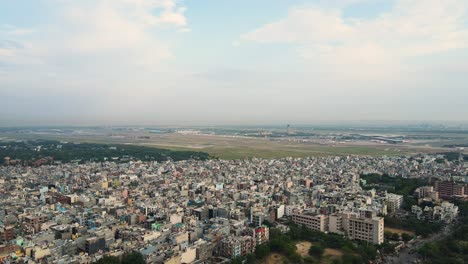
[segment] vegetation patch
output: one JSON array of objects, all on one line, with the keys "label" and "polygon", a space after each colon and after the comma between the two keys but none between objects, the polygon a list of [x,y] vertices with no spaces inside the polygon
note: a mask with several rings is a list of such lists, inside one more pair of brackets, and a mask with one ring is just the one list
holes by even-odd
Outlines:
[{"label": "vegetation patch", "polygon": [[115,144],[77,143],[41,140],[35,141],[7,142],[0,143],[0,164],[4,162],[5,157],[15,160],[20,160],[27,163],[33,163],[43,159],[45,162],[60,161],[64,163],[75,161],[83,162],[88,161],[104,161],[106,160],[120,162],[127,162],[131,160],[154,161],[162,162],[171,159],[177,161],[191,159],[206,159],[210,158],[209,154],[203,152],[193,151],[180,151],[140,146]]},{"label": "vegetation patch", "polygon": [[419,254],[424,258],[424,263],[437,264],[453,263],[456,264],[468,263],[468,201],[460,201],[455,204],[459,207],[460,213],[460,218],[459,223],[451,233],[447,236],[443,237],[438,241],[427,243],[419,249]]}]

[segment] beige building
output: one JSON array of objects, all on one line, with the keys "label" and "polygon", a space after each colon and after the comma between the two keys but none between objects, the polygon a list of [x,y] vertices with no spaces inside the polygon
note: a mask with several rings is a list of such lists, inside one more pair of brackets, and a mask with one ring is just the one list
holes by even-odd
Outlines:
[{"label": "beige building", "polygon": [[193,263],[196,259],[196,248],[194,247],[188,247],[181,255],[181,263]]},{"label": "beige building", "polygon": [[375,244],[382,244],[384,241],[384,219],[381,217],[365,218],[361,218],[352,216],[346,219],[346,224],[344,227],[346,231],[347,235],[349,239],[366,241],[371,242]]},{"label": "beige building", "polygon": [[309,229],[323,232],[327,231],[328,227],[327,228],[328,222],[328,218],[326,215],[310,213],[293,213],[292,215],[292,219],[294,223],[300,226],[304,225],[305,227]]},{"label": "beige building", "polygon": [[342,215],[340,214],[331,214],[333,215],[329,215],[329,231],[330,233],[343,234],[343,228]]},{"label": "beige building", "polygon": [[371,214],[369,217],[363,217],[355,213],[348,213],[327,215],[303,212],[303,213],[292,213],[292,219],[294,223],[300,226],[304,225],[306,228],[322,232],[328,232],[347,235],[348,239],[367,241],[376,244],[380,244],[384,242],[384,219],[381,217],[377,217]]}]

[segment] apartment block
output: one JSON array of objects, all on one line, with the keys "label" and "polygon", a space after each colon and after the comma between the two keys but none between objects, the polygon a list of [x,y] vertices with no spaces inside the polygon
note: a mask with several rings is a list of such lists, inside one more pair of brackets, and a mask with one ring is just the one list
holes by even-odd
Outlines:
[{"label": "apartment block", "polygon": [[328,218],[326,215],[313,213],[306,213],[302,214],[298,213],[293,213],[292,216],[292,221],[296,224],[301,226],[303,225],[307,228],[313,230],[324,232],[327,230]]},{"label": "apartment block", "polygon": [[384,219],[380,217],[368,218],[363,218],[351,216],[351,217],[347,219],[347,224],[345,227],[348,238],[355,240],[367,241],[376,244],[382,244],[384,241]]}]

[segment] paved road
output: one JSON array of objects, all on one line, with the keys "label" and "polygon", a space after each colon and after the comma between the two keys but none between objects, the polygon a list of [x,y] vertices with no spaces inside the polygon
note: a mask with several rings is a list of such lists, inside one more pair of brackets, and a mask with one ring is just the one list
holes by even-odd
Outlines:
[{"label": "paved road", "polygon": [[[437,233],[432,235],[427,238],[421,238],[414,241],[410,247],[406,247],[400,250],[400,252],[391,256],[387,256],[383,263],[388,264],[397,264],[402,263],[400,264],[414,263],[419,259],[421,259],[417,252],[417,250],[421,247],[426,243],[431,242],[438,240],[442,237],[450,233],[452,226],[447,226]],[[413,249],[416,253],[410,253]]]}]

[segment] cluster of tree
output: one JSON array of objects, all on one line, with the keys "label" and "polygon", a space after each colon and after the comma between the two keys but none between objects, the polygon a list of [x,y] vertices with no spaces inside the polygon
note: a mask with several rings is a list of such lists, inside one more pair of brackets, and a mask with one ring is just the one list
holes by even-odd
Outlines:
[{"label": "cluster of tree", "polygon": [[443,145],[444,148],[459,148],[457,147],[463,148],[467,148],[468,146],[468,144],[449,144],[447,145]]},{"label": "cluster of tree", "polygon": [[415,189],[428,184],[428,180],[424,178],[411,178],[411,179],[399,177],[393,177],[386,174],[377,174],[374,173],[370,174],[363,174],[359,177],[366,181],[366,185],[362,186],[366,189],[376,188],[377,189],[384,189],[389,192],[397,194],[406,196],[413,195]]},{"label": "cluster of tree", "polygon": [[[378,249],[387,247],[386,245],[376,246],[372,244],[350,240],[342,235],[334,234],[326,234],[322,232],[310,230],[302,226],[291,225],[290,230],[291,236],[296,240],[303,240],[308,241],[319,247],[337,249],[341,250],[343,254],[339,263],[367,263],[376,259]],[[314,248],[314,255],[317,256],[318,248]]]},{"label": "cluster of tree", "polygon": [[318,258],[321,258],[325,251],[325,248],[320,244],[313,244],[309,249],[309,255],[314,256]]},{"label": "cluster of tree", "polygon": [[419,254],[424,258],[424,262],[434,264],[452,263],[457,264],[468,263],[468,201],[458,201],[457,205],[460,211],[460,220],[449,235],[436,242],[427,243],[419,249]]},{"label": "cluster of tree", "polygon": [[388,192],[403,195],[403,203],[402,208],[405,210],[410,211],[412,205],[416,205],[417,202],[413,195],[415,189],[422,186],[428,185],[428,180],[423,178],[413,178],[409,179],[400,177],[393,177],[386,174],[380,175],[382,174],[371,173],[373,174],[362,174],[361,179],[365,180],[366,184],[361,186],[365,189],[370,189],[374,188],[378,190],[387,190]]},{"label": "cluster of tree", "polygon": [[29,141],[27,142],[9,142],[0,149],[0,164],[4,162],[3,157],[9,157],[12,159],[19,159],[25,161],[34,161],[42,158],[49,157],[65,163],[73,160],[90,161],[104,161],[105,158],[110,159],[113,157],[126,158],[127,160],[131,158],[146,161],[164,161],[171,159],[176,161],[180,160],[195,159],[206,159],[210,158],[208,153],[193,151],[176,151],[149,147],[130,145],[111,145],[105,144],[83,143],[79,144],[71,143],[61,143],[57,141]]},{"label": "cluster of tree", "polygon": [[121,259],[117,257],[113,256],[106,256],[93,263],[96,264],[146,264],[146,262],[142,254],[138,252],[134,251],[135,252],[128,253],[123,255]]},{"label": "cluster of tree", "polygon": [[231,260],[231,264],[253,264],[257,263],[256,258],[254,254],[248,254],[245,256],[239,256]]},{"label": "cluster of tree", "polygon": [[271,251],[279,253],[287,257],[291,262],[296,263],[302,263],[302,258],[296,251],[296,241],[297,241],[291,232],[285,234],[281,233],[281,231],[277,229],[272,228],[270,231],[270,241],[269,245]]},{"label": "cluster of tree", "polygon": [[444,152],[446,153],[441,153],[439,154],[444,155],[444,158],[449,161],[458,161],[461,155],[464,160],[468,160],[468,156],[463,154],[459,152]]},{"label": "cluster of tree", "polygon": [[389,227],[395,228],[399,228],[414,231],[417,236],[421,235],[426,237],[441,230],[444,224],[437,222],[432,223],[419,220],[413,217],[403,218],[396,217],[386,216],[384,220],[385,220],[385,225]]},{"label": "cluster of tree", "polygon": [[398,241],[402,240],[405,242],[411,241],[410,240],[414,237],[406,233],[402,233],[400,237],[400,234],[391,232],[389,231],[385,231],[384,236],[385,236],[385,240],[389,240]]},{"label": "cluster of tree", "polygon": [[[257,246],[254,256],[250,255],[234,259],[232,263],[242,263],[243,260],[247,263],[256,263],[268,256],[272,252],[278,253],[286,257],[286,262],[293,263],[319,263],[324,253],[326,248],[338,249],[343,252],[342,258],[334,258],[334,263],[352,264],[353,263],[367,263],[376,259],[377,255],[377,250],[387,253],[393,252],[394,248],[392,245],[386,243],[378,246],[367,243],[352,241],[343,236],[335,234],[326,234],[321,232],[310,230],[302,226],[290,225],[290,231],[287,233],[283,233],[279,230],[275,228],[270,228],[270,242]],[[309,256],[303,257],[297,253],[296,244],[301,241],[307,241],[313,243],[309,251]]]}]

